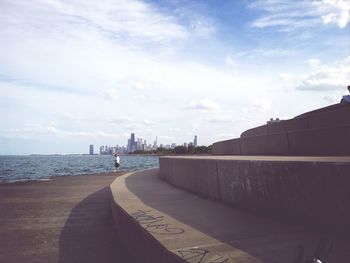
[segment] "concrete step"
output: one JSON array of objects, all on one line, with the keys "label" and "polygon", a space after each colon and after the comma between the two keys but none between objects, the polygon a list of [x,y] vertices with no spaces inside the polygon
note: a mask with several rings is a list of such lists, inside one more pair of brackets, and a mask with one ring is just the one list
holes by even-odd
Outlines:
[{"label": "concrete step", "polygon": [[279,133],[312,129],[328,128],[341,126],[345,126],[350,125],[350,105],[346,104],[342,104],[338,103],[340,104],[336,104],[305,113],[294,118],[286,120],[282,120],[278,122],[274,122],[250,129],[243,132],[240,137],[243,138]]},{"label": "concrete step", "polygon": [[[320,236],[300,227],[279,223],[267,218],[258,217],[220,203],[200,197],[175,187],[160,179],[158,169],[152,169],[127,174],[119,177],[111,184],[111,205],[117,232],[136,261],[146,263],[186,262],[207,263],[229,263],[237,262],[252,263],[263,262],[274,263],[291,262],[297,257],[299,244],[305,247],[305,256],[312,255]],[[350,258],[350,241],[333,237],[334,246],[328,262],[348,263]]]},{"label": "concrete step", "polygon": [[350,157],[323,157],[267,156],[173,156],[173,157],[160,157],[160,176],[168,182],[176,186],[214,200],[226,203],[252,212],[261,215],[266,215],[278,218],[282,220],[303,224],[331,232],[345,232],[350,233]]}]

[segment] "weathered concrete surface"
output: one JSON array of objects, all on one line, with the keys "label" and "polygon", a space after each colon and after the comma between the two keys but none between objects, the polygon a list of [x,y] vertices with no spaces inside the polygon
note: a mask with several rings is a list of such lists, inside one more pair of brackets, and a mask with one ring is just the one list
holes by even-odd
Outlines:
[{"label": "weathered concrete surface", "polygon": [[288,135],[285,133],[281,133],[279,134],[271,134],[263,136],[258,136],[243,138],[240,139],[241,143],[241,154],[246,155],[288,155],[289,150]]},{"label": "weathered concrete surface", "polygon": [[[174,187],[159,178],[157,169],[153,169],[129,174],[119,177],[111,184],[113,213],[119,234],[131,253],[137,258],[137,262],[148,263],[160,262],[165,263],[169,262],[234,263],[239,262],[243,263],[260,262],[272,263],[293,262],[297,255],[297,245],[302,244],[305,248],[305,256],[311,256],[321,235],[299,227],[282,224],[266,218],[260,218],[217,202],[205,199]],[[329,262],[348,263],[350,242],[333,236],[334,248],[330,255]]]},{"label": "weathered concrete surface", "polygon": [[0,185],[0,263],[39,262],[47,263],[55,262],[65,263],[70,262],[81,263],[92,262],[114,262],[129,263],[129,259],[113,228],[113,222],[110,207],[110,193],[109,184],[116,178],[114,174],[106,174],[102,175],[93,175],[56,178],[50,181],[6,184]]},{"label": "weathered concrete surface", "polygon": [[246,130],[241,134],[241,138],[246,138],[248,137],[265,135],[277,133],[296,131],[302,130],[326,128],[350,125],[350,106],[346,104],[337,104],[322,108],[309,112],[303,114],[291,119],[273,123],[267,124]]},{"label": "weathered concrete surface", "polygon": [[[350,232],[350,177],[350,157],[294,157],[250,156],[211,156],[207,157],[160,157],[160,176],[169,182],[184,189],[251,211],[255,213],[277,217],[287,221],[309,225],[332,232],[345,231]],[[197,175],[197,187],[193,181],[189,183],[191,176],[195,171]],[[211,182],[206,186],[213,188],[210,190],[198,186],[203,182]],[[213,192],[219,193],[219,198],[211,196]],[[166,171],[173,171],[168,179],[169,173]],[[207,167],[216,167],[216,169],[210,169]],[[203,161],[207,165],[200,165]]]},{"label": "weathered concrete surface", "polygon": [[268,134],[270,134],[279,133],[288,131],[292,131],[301,130],[309,128],[309,125],[308,118],[295,118],[293,119],[288,120],[272,123],[268,125],[267,124]]},{"label": "weathered concrete surface", "polygon": [[317,156],[322,155],[329,155],[333,156],[340,155],[350,155],[350,126],[344,126],[342,127],[337,127],[317,129],[308,130],[293,132],[288,133],[288,151],[290,155],[302,155],[300,154]]},{"label": "weathered concrete surface", "polygon": [[243,132],[240,138],[213,143],[213,154],[218,155],[277,155],[326,156],[331,155],[335,156],[350,155],[350,143],[348,139],[350,136],[350,106],[343,104],[336,104],[303,114],[292,119],[272,123],[253,128]]},{"label": "weathered concrete surface", "polygon": [[[350,126],[339,126],[337,127],[331,127],[293,131],[255,136],[249,136],[237,139],[234,139],[236,144],[240,146],[240,154],[245,155],[284,155],[307,156],[350,156],[350,142],[348,139],[350,136]],[[213,154],[220,155],[238,155],[238,150],[231,148],[232,140],[213,143]]]},{"label": "weathered concrete surface", "polygon": [[234,139],[223,141],[218,142],[213,145],[216,147],[213,147],[213,154],[216,155],[241,155],[241,141],[238,137],[237,139]]}]

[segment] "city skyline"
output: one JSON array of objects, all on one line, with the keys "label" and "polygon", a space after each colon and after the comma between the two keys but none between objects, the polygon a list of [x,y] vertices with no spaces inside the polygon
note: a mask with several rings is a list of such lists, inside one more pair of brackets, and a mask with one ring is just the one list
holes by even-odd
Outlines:
[{"label": "city skyline", "polygon": [[[157,150],[159,148],[169,149],[173,149],[178,146],[182,146],[187,147],[191,146],[195,147],[199,146],[198,143],[198,136],[194,135],[193,141],[188,142],[184,142],[181,144],[174,143],[166,144],[158,143],[158,139],[157,135],[152,145],[151,143],[147,144],[147,140],[139,137],[135,138],[135,133],[130,133],[130,139],[128,139],[126,145],[118,145],[120,144],[112,145],[101,145],[99,148],[99,155],[110,155],[116,153],[131,153],[137,151],[144,151],[144,152]],[[89,155],[93,154],[94,145],[90,144],[89,149]]]},{"label": "city skyline", "polygon": [[253,0],[202,1],[196,0],[156,1],[135,0],[67,1],[63,0],[19,1],[3,0],[0,4],[1,13],[0,44],[0,154],[65,154],[86,152],[89,145],[123,145],[133,132],[153,141],[156,136],[165,145],[192,141],[194,135],[199,135],[201,145],[209,145],[215,142],[238,137],[244,130],[264,124],[271,118],[288,119],[313,109],[337,103],[347,93],[346,86],[350,84],[350,55],[349,16],[350,2],[345,0],[286,0],[282,1]]}]

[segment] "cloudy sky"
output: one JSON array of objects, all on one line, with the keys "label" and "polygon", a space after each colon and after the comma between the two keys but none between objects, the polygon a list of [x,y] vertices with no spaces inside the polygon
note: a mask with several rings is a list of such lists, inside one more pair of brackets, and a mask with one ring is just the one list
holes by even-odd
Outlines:
[{"label": "cloudy sky", "polygon": [[29,1],[0,0],[0,154],[59,153],[87,153],[89,144],[125,145],[131,131],[151,144],[157,135],[158,141],[164,144],[190,142],[197,134],[199,144],[207,145],[220,140],[237,137],[246,129],[263,124],[271,117],[290,118],[309,110],[339,102],[342,95],[346,94],[346,87],[350,82],[350,0],[166,0],[148,1],[134,0],[33,0]]}]

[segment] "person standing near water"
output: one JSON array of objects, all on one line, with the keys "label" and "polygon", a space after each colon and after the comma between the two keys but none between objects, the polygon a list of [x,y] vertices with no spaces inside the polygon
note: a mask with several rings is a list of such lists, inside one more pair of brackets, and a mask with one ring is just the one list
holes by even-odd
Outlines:
[{"label": "person standing near water", "polygon": [[[346,95],[344,96],[343,96],[340,103],[350,103],[350,95]],[[349,91],[350,93],[350,85],[348,85],[347,88]]]},{"label": "person standing near water", "polygon": [[119,170],[120,164],[120,158],[118,154],[114,154],[115,158],[114,160],[115,164],[116,172],[120,171]]}]

